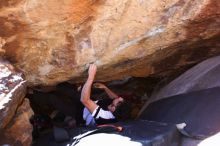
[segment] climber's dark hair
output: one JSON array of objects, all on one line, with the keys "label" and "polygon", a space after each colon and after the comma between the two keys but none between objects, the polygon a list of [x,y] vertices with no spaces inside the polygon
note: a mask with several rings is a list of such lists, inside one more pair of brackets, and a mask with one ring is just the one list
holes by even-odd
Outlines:
[{"label": "climber's dark hair", "polygon": [[125,100],[116,108],[117,109],[113,112],[114,116],[118,119],[116,120],[122,121],[130,119],[131,115],[131,103]]}]

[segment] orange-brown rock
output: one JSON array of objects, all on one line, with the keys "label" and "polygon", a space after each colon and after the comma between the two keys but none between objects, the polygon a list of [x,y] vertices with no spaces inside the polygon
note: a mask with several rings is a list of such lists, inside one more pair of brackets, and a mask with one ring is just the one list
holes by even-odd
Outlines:
[{"label": "orange-brown rock", "polygon": [[18,67],[25,75],[30,85],[53,85],[66,80],[81,81],[85,80],[85,72],[89,63],[95,63],[98,67],[98,76],[97,80],[111,80],[118,79],[130,76],[136,76],[167,75],[171,73],[176,69],[199,62],[209,57],[220,54],[220,4],[218,0],[150,0],[146,1],[142,0],[65,0],[15,0],[11,1],[5,0],[1,0],[0,5],[0,36],[1,40],[0,51]]},{"label": "orange-brown rock", "polygon": [[24,146],[30,146],[32,142],[32,129],[33,129],[29,119],[33,114],[33,112],[30,106],[29,101],[28,99],[25,99],[22,104],[18,109],[15,114],[13,119],[6,128],[5,131],[5,135],[11,139],[12,139],[11,143],[20,143]]}]

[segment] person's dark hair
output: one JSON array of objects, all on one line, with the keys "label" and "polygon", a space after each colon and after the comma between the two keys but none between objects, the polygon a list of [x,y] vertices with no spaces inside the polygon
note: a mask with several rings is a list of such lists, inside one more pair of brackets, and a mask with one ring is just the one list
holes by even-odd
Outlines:
[{"label": "person's dark hair", "polygon": [[120,104],[113,113],[116,118],[120,121],[126,120],[130,119],[131,115],[131,103],[125,100],[125,101]]},{"label": "person's dark hair", "polygon": [[98,100],[97,104],[103,109],[106,110],[108,110],[108,106],[112,103],[113,100],[109,98],[103,98],[105,99]]}]

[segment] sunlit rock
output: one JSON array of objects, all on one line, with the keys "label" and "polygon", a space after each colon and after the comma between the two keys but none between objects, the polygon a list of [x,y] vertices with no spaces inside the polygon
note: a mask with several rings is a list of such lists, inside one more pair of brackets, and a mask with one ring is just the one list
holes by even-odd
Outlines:
[{"label": "sunlit rock", "polygon": [[33,113],[30,107],[29,103],[27,99],[24,100],[24,99],[26,92],[26,82],[23,78],[21,73],[17,72],[11,64],[2,60],[0,62],[0,134],[1,132],[0,141],[0,145],[7,144],[16,145],[20,144],[21,145],[28,146],[31,144],[32,140],[32,126],[29,122],[29,119]]},{"label": "sunlit rock", "polygon": [[[123,146],[143,146],[140,142],[136,142],[131,140],[131,138],[115,134],[111,134],[101,133],[100,134],[96,134],[86,137],[82,139],[81,140],[78,144],[75,145],[78,146],[86,146],[90,145],[101,146],[105,145],[108,146],[118,145]],[[72,143],[68,145],[68,146],[72,146]]]},{"label": "sunlit rock", "polygon": [[12,65],[6,62],[1,61],[0,64],[0,129],[5,127],[7,125],[14,115],[16,110],[21,103],[26,93],[26,83],[19,72],[18,74],[14,69]]},{"label": "sunlit rock", "polygon": [[197,63],[211,56],[220,54],[219,46],[220,32],[220,3],[215,0],[166,0],[162,1],[158,0],[151,1],[137,0],[83,0],[85,1],[77,0],[17,0],[11,1],[5,0],[1,0],[0,5],[0,52],[14,63],[25,75],[29,85],[54,85],[62,81],[71,80],[75,82],[81,82],[85,80],[86,71],[89,63],[95,63],[98,67],[98,73],[97,80],[107,81],[117,79],[122,79],[131,76],[141,77],[153,75],[160,76],[167,76],[175,72],[177,69]]},{"label": "sunlit rock", "polygon": [[220,133],[217,134],[212,136],[204,140],[197,145],[198,146],[215,146],[220,145]]}]

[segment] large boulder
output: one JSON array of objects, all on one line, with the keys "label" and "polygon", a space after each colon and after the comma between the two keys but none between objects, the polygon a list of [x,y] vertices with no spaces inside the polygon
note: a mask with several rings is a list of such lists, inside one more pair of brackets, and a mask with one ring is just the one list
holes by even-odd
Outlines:
[{"label": "large boulder", "polygon": [[[220,128],[219,124],[220,120],[219,116],[220,108],[219,109],[220,100],[219,95],[220,87],[214,87],[216,88],[207,89],[179,95],[172,96],[152,103],[142,111],[140,117],[142,119],[153,121],[168,123],[181,124],[177,127],[185,125],[184,129],[180,130],[181,132],[185,136],[181,138],[181,146],[200,146],[218,145],[219,139],[218,141]],[[203,141],[201,140],[206,139]]]},{"label": "large boulder", "polygon": [[13,62],[25,75],[29,85],[53,85],[63,81],[72,79],[76,82],[82,82],[85,78],[85,71],[90,63],[95,63],[98,67],[98,76],[97,80],[101,80],[105,81],[124,78],[130,76],[143,77],[153,75],[167,76],[175,70],[185,66],[191,65],[199,62],[211,56],[220,54],[219,45],[220,47],[220,4],[218,0],[155,0],[151,1],[137,0],[77,0],[15,0],[11,1],[5,0],[1,0],[0,5],[0,53]]},{"label": "large boulder", "polygon": [[15,145],[20,144],[25,146],[29,146],[31,144],[32,140],[32,135],[31,137],[32,130],[32,126],[29,121],[29,119],[33,113],[30,107],[29,103],[27,99],[23,100],[26,94],[26,81],[22,78],[22,74],[17,72],[11,64],[7,62],[1,60],[0,63],[0,134],[0,145],[7,144]]},{"label": "large boulder", "polygon": [[194,91],[206,89],[216,87],[220,87],[220,56],[218,56],[206,60],[197,65],[190,69],[185,72],[167,85],[159,90],[160,91],[155,91],[151,97],[152,98],[151,102],[156,101],[165,98],[180,94],[187,93]]},{"label": "large boulder", "polygon": [[6,62],[1,61],[0,64],[0,108],[0,129],[5,127],[10,121],[14,115],[18,107],[22,102],[24,97],[25,97],[26,91],[26,83],[22,77],[20,73],[18,73],[14,70],[13,66]]},{"label": "large boulder", "polygon": [[220,111],[220,106],[219,108],[220,100],[219,96],[220,92],[220,87],[214,87],[216,88],[207,89],[193,92],[174,96],[151,103],[142,113],[140,117],[141,119],[166,123],[171,123],[175,124],[186,123],[185,131],[189,134],[184,135],[197,139],[203,139],[218,133],[220,130],[219,121],[220,123],[220,117],[218,116]]},{"label": "large boulder", "polygon": [[147,101],[142,108],[139,113],[138,116],[148,107],[150,103],[166,98],[169,98],[176,95],[187,93],[191,92],[220,86],[220,80],[219,82],[220,74],[220,56],[218,56],[206,60],[200,63],[188,70],[172,81],[163,87],[158,88],[160,87],[154,89],[152,96],[151,94],[150,100]]}]

